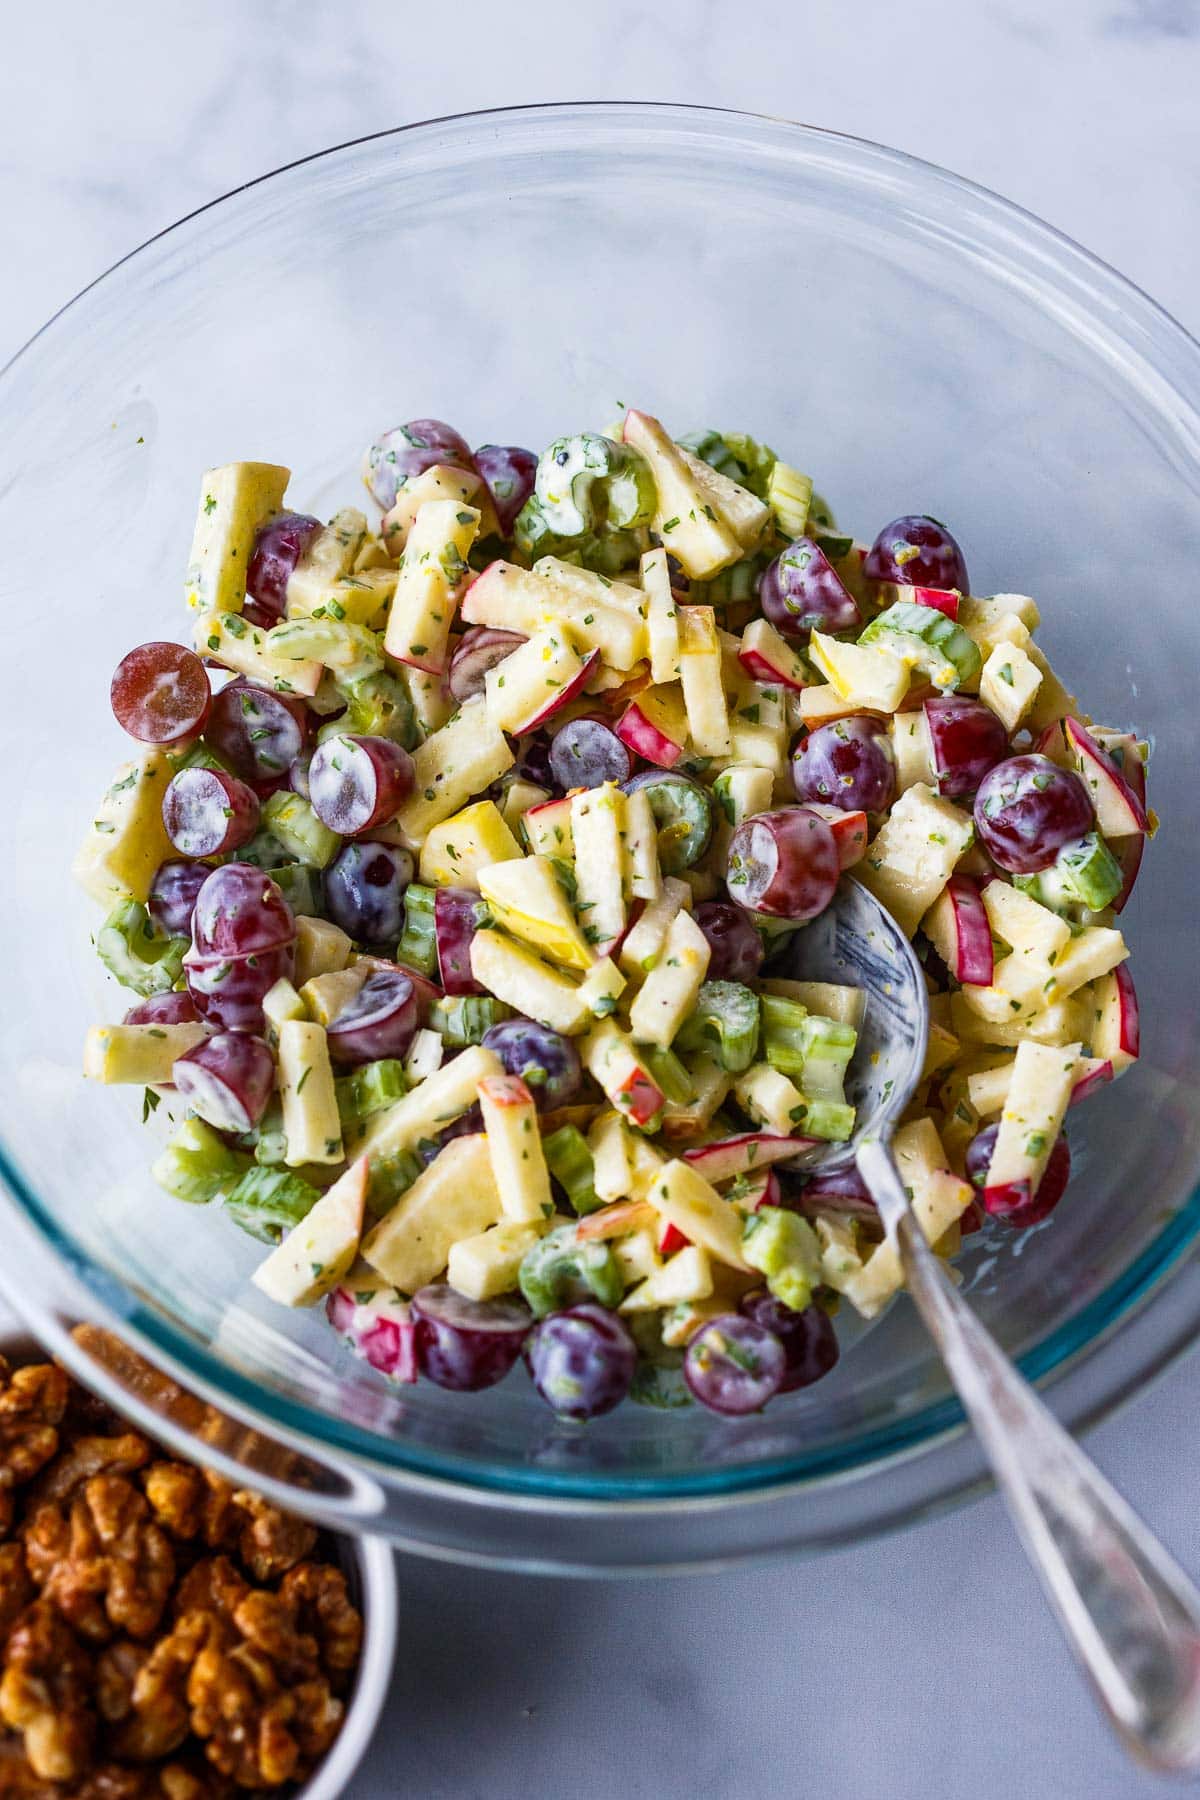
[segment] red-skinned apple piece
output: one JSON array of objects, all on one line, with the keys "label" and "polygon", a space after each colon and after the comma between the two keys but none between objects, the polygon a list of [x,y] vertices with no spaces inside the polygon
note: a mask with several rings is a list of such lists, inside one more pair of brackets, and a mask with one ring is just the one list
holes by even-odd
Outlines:
[{"label": "red-skinned apple piece", "polygon": [[1140,1052],[1140,1009],[1133,980],[1127,964],[1122,964],[1096,982],[1094,989],[1098,1017],[1093,1033],[1093,1051],[1095,1056],[1111,1062],[1114,1073],[1120,1073],[1138,1059]]},{"label": "red-skinned apple piece", "polygon": [[810,809],[826,819],[832,831],[841,869],[845,870],[860,862],[865,853],[868,839],[868,820],[865,811],[844,811],[823,802],[806,802]]},{"label": "red-skinned apple piece", "polygon": [[994,974],[994,955],[990,924],[981,896],[980,884],[969,876],[954,875],[931,912],[926,931],[956,980],[978,986],[991,986]]},{"label": "red-skinned apple piece", "polygon": [[778,683],[797,692],[805,687],[804,669],[796,652],[766,619],[756,619],[745,628],[738,654],[739,662],[754,681],[768,683]]},{"label": "red-skinned apple piece", "polygon": [[682,1157],[713,1185],[761,1170],[765,1166],[792,1158],[809,1148],[817,1141],[802,1137],[787,1137],[769,1133],[744,1133],[685,1150]]},{"label": "red-skinned apple piece", "polygon": [[684,753],[684,743],[676,742],[651,719],[635,699],[630,704],[615,727],[616,734],[634,753],[663,768],[672,768]]},{"label": "red-skinned apple piece", "polygon": [[764,1206],[781,1207],[784,1203],[783,1187],[775,1170],[767,1168],[755,1175],[747,1177],[744,1185],[736,1196],[739,1205],[746,1210],[755,1211]]},{"label": "red-skinned apple piece", "polygon": [[666,1258],[689,1246],[693,1242],[670,1221],[661,1220],[657,1240],[657,1247],[659,1254]]},{"label": "red-skinned apple piece", "polygon": [[1087,1098],[1099,1088],[1112,1082],[1116,1072],[1110,1059],[1087,1058],[1083,1060],[1087,1065],[1082,1075],[1075,1082],[1072,1088],[1068,1104],[1073,1107]]},{"label": "red-skinned apple piece", "polygon": [[1145,806],[1118,764],[1100,745],[1082,723],[1073,718],[1067,718],[1062,726],[1074,767],[1086,783],[1094,803],[1098,828],[1106,838],[1119,838],[1148,831],[1148,820]]},{"label": "red-skinned apple piece", "polygon": [[884,606],[902,602],[921,605],[940,612],[953,621],[958,622],[961,595],[955,590],[945,590],[921,586],[913,586],[894,583],[883,583],[880,596]]},{"label": "red-skinned apple piece", "polygon": [[524,734],[541,727],[563,707],[578,697],[599,666],[600,654],[598,650],[592,650],[585,657],[578,671],[552,697],[543,709],[530,719],[520,724],[519,731]]}]

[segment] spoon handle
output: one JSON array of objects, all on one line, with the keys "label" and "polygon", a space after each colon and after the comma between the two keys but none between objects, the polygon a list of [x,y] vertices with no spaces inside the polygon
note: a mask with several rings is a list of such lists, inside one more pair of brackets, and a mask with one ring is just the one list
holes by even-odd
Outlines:
[{"label": "spoon handle", "polygon": [[1066,1637],[1116,1730],[1133,1753],[1159,1770],[1184,1771],[1200,1769],[1200,1593],[1044,1405],[962,1298],[915,1221],[889,1147],[874,1140],[858,1152],[860,1170],[894,1231],[906,1281],[992,1467],[1017,1529]]}]

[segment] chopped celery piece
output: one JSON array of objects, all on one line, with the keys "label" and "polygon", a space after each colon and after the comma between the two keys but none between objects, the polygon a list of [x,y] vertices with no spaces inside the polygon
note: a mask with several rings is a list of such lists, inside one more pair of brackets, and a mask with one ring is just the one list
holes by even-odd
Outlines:
[{"label": "chopped celery piece", "polygon": [[719,472],[752,492],[760,499],[765,499],[771,471],[777,459],[776,454],[771,448],[742,433],[720,433],[712,429],[683,436],[679,442]]},{"label": "chopped celery piece", "polygon": [[695,1087],[689,1071],[671,1049],[649,1044],[638,1043],[637,1055],[645,1065],[669,1104],[686,1104],[695,1097]]},{"label": "chopped celery piece", "polygon": [[548,1233],[527,1251],[520,1265],[518,1278],[521,1292],[537,1317],[590,1299],[610,1308],[617,1306],[624,1294],[624,1279],[609,1243],[600,1240],[578,1242],[574,1224],[565,1224]]},{"label": "chopped celery piece", "polygon": [[448,1047],[461,1048],[481,1043],[486,1031],[500,1022],[513,1016],[513,1008],[492,996],[442,996],[431,1008],[430,1026],[439,1032]]},{"label": "chopped celery piece", "polygon": [[741,604],[754,599],[760,574],[772,559],[770,551],[756,551],[707,580],[692,583],[689,599],[720,608]]},{"label": "chopped celery piece", "polygon": [[269,876],[279,887],[294,914],[310,917],[322,917],[324,904],[320,871],[302,863],[289,863],[268,869]]},{"label": "chopped celery piece", "polygon": [[907,601],[899,601],[888,607],[868,624],[858,640],[863,644],[880,644],[912,659],[941,691],[954,691],[979,675],[983,663],[979,647],[961,626],[936,609]]},{"label": "chopped celery piece", "polygon": [[1078,842],[1065,847],[1059,852],[1055,866],[1064,890],[1070,897],[1092,912],[1099,912],[1109,905],[1121,890],[1124,880],[1123,871],[1106,843],[1097,831],[1092,831]]},{"label": "chopped celery piece", "polygon": [[145,997],[173,989],[180,976],[189,941],[186,937],[171,938],[160,932],[141,903],[130,901],[116,905],[96,934],[95,947],[103,963],[122,985]]},{"label": "chopped celery piece", "polygon": [[287,853],[299,863],[320,869],[325,868],[337,853],[342,840],[319,819],[310,803],[300,795],[289,791],[281,790],[270,796],[262,810],[261,819]]},{"label": "chopped celery piece", "polygon": [[817,1015],[810,1015],[801,1003],[770,994],[762,996],[763,1045],[767,1061],[786,1075],[805,1074],[812,1065],[813,1079],[800,1084],[817,1096],[840,1099],[845,1070],[854,1051],[858,1036],[852,1027]]},{"label": "chopped celery piece", "polygon": [[237,860],[265,870],[274,871],[277,867],[289,864],[295,860],[291,853],[269,829],[260,828],[253,838],[237,851]]},{"label": "chopped celery piece", "polygon": [[811,1303],[813,1290],[820,1278],[820,1249],[817,1237],[808,1221],[786,1207],[762,1206],[747,1219],[743,1228],[742,1249],[747,1262],[765,1275],[769,1290],[781,1303],[795,1311],[802,1311]]},{"label": "chopped celery piece", "polygon": [[231,765],[216,752],[213,748],[202,741],[196,741],[187,750],[177,755],[168,753],[173,770],[177,773],[185,769],[198,768],[234,773]]},{"label": "chopped celery piece", "polygon": [[755,1058],[760,1028],[759,996],[742,984],[730,981],[706,981],[700,988],[693,1011],[676,1037],[674,1047],[681,1051],[708,1051],[717,1046],[721,1064],[727,1072],[740,1073],[749,1067]]},{"label": "chopped celery piece", "polygon": [[660,1365],[644,1360],[638,1360],[628,1397],[631,1402],[661,1410],[680,1410],[693,1404],[692,1397],[685,1384],[681,1369]]},{"label": "chopped celery piece", "polygon": [[227,1146],[216,1132],[198,1118],[190,1117],[183,1122],[152,1166],[151,1173],[156,1182],[175,1198],[190,1204],[207,1204],[235,1187],[249,1166],[249,1158]]},{"label": "chopped celery piece", "polygon": [[366,1205],[374,1218],[382,1218],[413,1184],[422,1171],[424,1165],[416,1153],[407,1149],[402,1149],[385,1156],[372,1158],[370,1162]]},{"label": "chopped celery piece", "polygon": [[854,1129],[855,1108],[846,1102],[818,1099],[809,1100],[806,1096],[804,1108],[795,1110],[801,1115],[793,1120],[800,1135],[832,1142],[846,1142]]},{"label": "chopped celery piece", "polygon": [[320,1191],[296,1175],[279,1168],[256,1166],[248,1168],[225,1198],[225,1208],[236,1223],[247,1233],[267,1243],[278,1243],[285,1233],[305,1218],[320,1197]]},{"label": "chopped celery piece", "polygon": [[522,549],[523,520],[530,505],[534,506],[536,527],[566,540],[577,540],[649,525],[657,502],[654,479],[649,466],[640,453],[624,443],[593,433],[583,433],[553,441],[538,459],[533,494],[515,523],[514,536]]},{"label": "chopped celery piece", "polygon": [[401,1099],[410,1088],[403,1063],[395,1059],[381,1059],[362,1066],[334,1082],[340,1120],[344,1129],[358,1124]]},{"label": "chopped celery piece", "polygon": [[254,1151],[255,1164],[266,1167],[282,1167],[286,1165],[288,1148],[286,1135],[282,1125],[282,1113],[270,1122],[265,1118],[259,1128],[258,1139]]},{"label": "chopped celery piece", "polygon": [[386,737],[410,750],[416,748],[418,737],[414,711],[407,689],[398,677],[388,670],[381,670],[352,681],[337,680],[337,685],[347,702],[346,714],[338,721],[341,728],[357,735]]},{"label": "chopped celery piece", "polygon": [[396,960],[424,974],[437,977],[438,965],[434,920],[435,889],[411,882],[405,892],[405,924],[396,950]]},{"label": "chopped celery piece", "polygon": [[601,1204],[594,1191],[594,1165],[591,1152],[583,1136],[575,1126],[567,1125],[542,1138],[542,1150],[551,1175],[563,1189],[569,1203],[577,1214],[583,1216],[596,1210]]}]

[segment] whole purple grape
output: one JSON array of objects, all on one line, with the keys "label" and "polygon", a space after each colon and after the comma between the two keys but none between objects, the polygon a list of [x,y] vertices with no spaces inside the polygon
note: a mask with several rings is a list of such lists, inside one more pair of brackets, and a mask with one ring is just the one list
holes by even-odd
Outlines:
[{"label": "whole purple grape", "polygon": [[953,536],[943,524],[928,515],[907,515],[892,520],[878,534],[864,561],[862,574],[870,580],[970,593],[969,581],[963,553]]},{"label": "whole purple grape", "polygon": [[410,853],[393,845],[370,841],[345,844],[324,873],[325,906],[331,919],[359,943],[382,945],[396,943],[403,929],[403,895],[412,876],[413,863]]},{"label": "whole purple grape", "polygon": [[548,1315],[537,1324],[527,1339],[523,1355],[538,1393],[561,1417],[584,1420],[613,1410],[629,1393],[637,1363],[637,1350],[629,1331],[615,1315],[596,1304],[584,1303]]},{"label": "whole purple grape", "polygon": [[470,449],[461,435],[445,422],[434,419],[416,419],[380,434],[367,450],[363,466],[364,480],[378,504],[386,512],[394,505],[398,486],[432,466],[443,465],[468,469],[473,467]]},{"label": "whole purple grape", "polygon": [[829,1373],[838,1361],[839,1349],[836,1334],[830,1316],[818,1306],[812,1305],[798,1312],[786,1306],[765,1288],[757,1288],[744,1295],[738,1304],[741,1313],[775,1335],[783,1346],[786,1360],[786,1369],[779,1391],[788,1392],[810,1385]]},{"label": "whole purple grape", "polygon": [[785,637],[797,639],[807,636],[810,631],[837,632],[855,629],[862,623],[858,605],[841,580],[827,556],[812,539],[799,538],[769,564],[760,577],[758,598],[763,615]]},{"label": "whole purple grape", "polygon": [[1076,773],[1061,768],[1042,755],[1024,754],[1000,762],[983,779],[975,799],[974,818],[979,840],[997,866],[1013,874],[1032,874],[1051,866],[1062,847],[1078,841],[1092,829],[1095,811],[1086,785]]},{"label": "whole purple grape", "polygon": [[192,917],[197,896],[211,870],[207,864],[178,859],[164,862],[154,874],[147,903],[151,918],[168,936],[190,936]]},{"label": "whole purple grape", "polygon": [[538,458],[533,452],[518,446],[502,446],[487,444],[474,451],[474,463],[487,486],[503,535],[510,536],[516,516],[533,490]]},{"label": "whole purple grape", "polygon": [[707,973],[710,980],[726,980],[749,984],[757,977],[765,955],[764,943],[747,916],[738,906],[722,901],[706,901],[695,909],[694,919],[710,946],[710,960]]},{"label": "whole purple grape", "polygon": [[460,1294],[446,1283],[438,1282],[420,1289],[411,1299],[417,1357],[422,1374],[441,1387],[457,1391],[476,1391],[491,1386],[503,1378],[515,1364],[533,1317],[521,1300],[476,1301]]},{"label": "whole purple grape", "polygon": [[865,715],[855,715],[829,723],[809,732],[792,754],[792,779],[798,801],[829,804],[847,811],[861,810],[880,815],[890,807],[896,795],[896,765],[887,730],[879,720]]},{"label": "whole purple grape", "polygon": [[551,1029],[523,1016],[502,1021],[488,1028],[483,1037],[483,1045],[498,1055],[507,1073],[526,1081],[539,1110],[552,1111],[568,1103],[578,1091],[582,1082],[582,1068],[578,1052],[570,1039]]}]

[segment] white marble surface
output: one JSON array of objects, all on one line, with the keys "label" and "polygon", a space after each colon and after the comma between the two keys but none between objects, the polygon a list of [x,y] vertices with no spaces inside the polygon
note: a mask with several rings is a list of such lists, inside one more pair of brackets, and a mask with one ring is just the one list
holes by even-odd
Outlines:
[{"label": "white marble surface", "polygon": [[[0,83],[0,227],[8,255],[0,293],[0,361],[102,267],[181,214],[268,168],[348,137],[442,112],[550,98],[662,98],[767,110],[881,140],[953,167],[1038,211],[1127,272],[1196,330],[1199,326],[1200,0],[761,0],[752,8],[704,0],[618,0],[588,8],[544,0],[421,8],[406,0],[59,1],[56,6],[5,8]],[[1133,1800],[1156,1785],[1131,1770],[1098,1727],[995,1501],[879,1545],[811,1564],[636,1588],[526,1580],[405,1562],[403,1630],[391,1718],[354,1790],[360,1800],[523,1800],[545,1796],[774,1800],[806,1791],[844,1800],[1023,1794],[1038,1800]],[[1190,1567],[1200,1569],[1193,1363],[1093,1436],[1092,1450]]]}]

